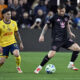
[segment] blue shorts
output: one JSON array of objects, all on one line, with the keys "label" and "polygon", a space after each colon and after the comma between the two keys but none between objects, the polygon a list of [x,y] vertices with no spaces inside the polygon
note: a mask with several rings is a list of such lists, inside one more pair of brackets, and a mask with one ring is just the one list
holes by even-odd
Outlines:
[{"label": "blue shorts", "polygon": [[13,52],[16,48],[17,49],[19,50],[18,45],[15,43],[8,46],[4,47],[3,48],[3,55],[1,56],[9,56],[9,53],[10,51],[13,56]]}]

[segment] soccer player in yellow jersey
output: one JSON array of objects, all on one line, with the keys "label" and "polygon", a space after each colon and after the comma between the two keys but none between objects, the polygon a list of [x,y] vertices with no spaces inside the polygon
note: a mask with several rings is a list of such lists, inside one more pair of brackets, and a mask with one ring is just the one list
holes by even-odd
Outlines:
[{"label": "soccer player in yellow jersey", "polygon": [[12,54],[16,57],[16,61],[17,67],[16,66],[18,73],[22,73],[22,71],[20,67],[21,59],[19,52],[19,50],[15,37],[17,38],[20,44],[20,49],[22,50],[24,48],[23,45],[20,35],[18,31],[18,29],[17,25],[15,21],[11,20],[11,11],[7,8],[5,8],[2,12],[3,18],[4,19],[0,21],[0,52],[2,53],[2,57],[0,59],[0,65],[1,67],[4,63],[7,56],[9,56],[9,52],[11,52],[11,54]]}]

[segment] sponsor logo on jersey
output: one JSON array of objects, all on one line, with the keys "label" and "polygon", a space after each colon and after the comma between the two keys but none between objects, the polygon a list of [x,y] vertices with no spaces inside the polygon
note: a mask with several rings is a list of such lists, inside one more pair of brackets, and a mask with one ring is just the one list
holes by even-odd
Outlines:
[{"label": "sponsor logo on jersey", "polygon": [[60,22],[61,28],[65,28],[65,22]]},{"label": "sponsor logo on jersey", "polygon": [[2,35],[4,36],[8,36],[13,34],[13,32],[8,32],[4,34]]},{"label": "sponsor logo on jersey", "polygon": [[12,24],[12,27],[16,26],[14,25],[16,24]]},{"label": "sponsor logo on jersey", "polygon": [[61,19],[57,19],[58,23],[60,20]]}]

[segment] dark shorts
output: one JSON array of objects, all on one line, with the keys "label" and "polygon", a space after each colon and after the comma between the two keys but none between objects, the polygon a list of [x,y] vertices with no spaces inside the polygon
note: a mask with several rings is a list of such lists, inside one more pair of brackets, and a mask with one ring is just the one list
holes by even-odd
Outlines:
[{"label": "dark shorts", "polygon": [[58,51],[61,47],[67,49],[73,45],[74,44],[73,40],[69,39],[65,40],[67,41],[53,41],[52,43],[51,50],[56,51]]},{"label": "dark shorts", "polygon": [[9,53],[10,51],[12,55],[14,53],[12,52],[16,49],[18,49],[19,51],[18,45],[15,43],[6,47],[3,47],[3,55],[1,56],[9,56]]}]

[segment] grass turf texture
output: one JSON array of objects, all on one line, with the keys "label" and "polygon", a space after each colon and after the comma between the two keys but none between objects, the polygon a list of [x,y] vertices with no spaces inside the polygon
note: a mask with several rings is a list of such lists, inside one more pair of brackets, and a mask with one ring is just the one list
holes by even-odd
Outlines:
[{"label": "grass turf texture", "polygon": [[[71,54],[63,52],[61,54],[61,52],[56,54],[55,57],[50,60],[47,64],[54,64],[56,68],[56,72],[53,74],[47,74],[45,71],[45,65],[43,68],[41,72],[39,72],[41,73],[37,75],[33,73],[34,69],[38,66],[43,58],[47,53],[48,52],[23,52],[21,53],[22,59],[22,63],[21,65],[23,72],[22,74],[18,74],[15,67],[16,67],[15,60],[13,56],[11,54],[9,57],[6,61],[4,65],[0,68],[0,80],[80,80],[80,70],[79,71],[75,71],[68,69],[67,70],[67,66],[70,60]],[[80,54],[75,63],[75,65],[80,69]]]}]

